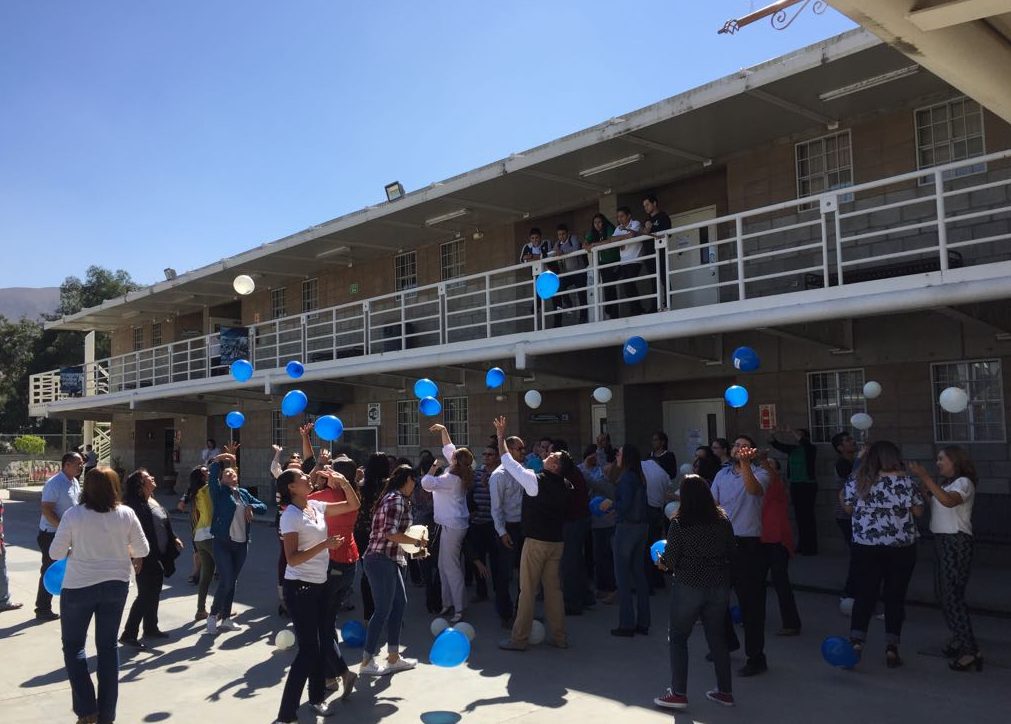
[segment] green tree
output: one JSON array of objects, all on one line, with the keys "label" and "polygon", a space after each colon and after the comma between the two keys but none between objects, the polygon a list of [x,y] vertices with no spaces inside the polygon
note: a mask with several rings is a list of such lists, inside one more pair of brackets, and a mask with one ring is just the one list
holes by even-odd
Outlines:
[{"label": "green tree", "polygon": [[93,265],[87,268],[84,281],[75,276],[68,276],[60,286],[60,304],[57,310],[57,317],[75,314],[81,310],[96,306],[107,300],[123,296],[142,287],[133,281],[129,273],[121,269],[114,271]]},{"label": "green tree", "polygon": [[45,452],[46,444],[45,439],[36,435],[21,435],[14,439],[14,448],[19,452],[23,454],[40,455]]},{"label": "green tree", "polygon": [[23,319],[15,323],[0,314],[0,431],[16,432],[21,430],[24,422],[27,418],[28,386],[28,378],[42,333],[41,325],[34,321]]}]

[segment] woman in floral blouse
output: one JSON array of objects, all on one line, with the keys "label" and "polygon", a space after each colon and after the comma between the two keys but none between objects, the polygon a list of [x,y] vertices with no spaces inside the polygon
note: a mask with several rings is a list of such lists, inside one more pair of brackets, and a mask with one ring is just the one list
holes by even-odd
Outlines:
[{"label": "woman in floral blouse", "polygon": [[916,543],[918,532],[914,518],[923,515],[924,501],[914,480],[906,474],[899,449],[889,441],[878,441],[871,446],[858,473],[846,482],[843,499],[846,511],[852,515],[853,537],[853,566],[856,579],[856,593],[851,619],[851,640],[858,653],[863,649],[869,622],[882,588],[885,606],[886,662],[890,669],[901,665],[898,647],[904,615],[904,604],[908,586],[916,560]]}]

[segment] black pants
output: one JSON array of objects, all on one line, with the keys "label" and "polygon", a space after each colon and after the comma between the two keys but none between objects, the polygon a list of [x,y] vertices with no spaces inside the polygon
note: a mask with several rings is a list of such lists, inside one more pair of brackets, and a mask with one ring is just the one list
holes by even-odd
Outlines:
[{"label": "black pants", "polygon": [[619,266],[620,276],[623,282],[620,286],[622,299],[628,301],[627,317],[644,314],[645,310],[641,303],[637,298],[639,295],[638,285],[636,281],[630,281],[641,275],[641,262],[636,261],[625,263]]},{"label": "black pants", "polygon": [[[587,295],[585,291],[585,272],[561,278],[560,288],[554,299],[554,307],[556,311],[566,308],[568,304],[568,294],[573,290],[578,290],[576,294],[579,308],[578,317],[580,323],[585,323],[587,319]],[[551,327],[556,328],[562,326],[562,313],[555,313],[553,317]]]},{"label": "black pants", "polygon": [[[360,585],[363,608],[363,617],[365,621],[369,620],[374,612],[374,601],[372,595],[371,588],[363,570],[360,579]],[[355,537],[358,550],[363,555],[368,546],[368,535],[360,535],[356,533]]]},{"label": "black pants", "polygon": [[849,557],[847,569],[847,575],[843,589],[843,596],[847,598],[855,598],[855,585],[854,562],[852,551],[853,544],[852,535],[852,518],[846,518],[837,518],[836,522],[843,536],[849,550]]},{"label": "black pants", "polygon": [[53,597],[45,588],[43,581],[45,573],[54,562],[49,554],[50,550],[50,546],[55,536],[55,532],[50,532],[39,530],[37,540],[42,555],[42,559],[35,606],[35,614],[52,612],[52,603]]},{"label": "black pants", "polygon": [[[661,539],[666,539],[666,519],[662,508],[648,506],[648,521],[649,525],[647,542],[649,547],[654,542]],[[646,555],[646,564],[647,580],[650,590],[662,589],[665,584],[663,573],[653,564],[649,548],[647,546]]]},{"label": "black pants", "polygon": [[309,698],[310,703],[323,703],[325,695],[323,650],[327,647],[331,635],[326,630],[326,608],[323,604],[325,584],[310,583],[302,581],[285,580],[283,586],[286,607],[291,617],[297,642],[297,653],[291,665],[284,688],[277,718],[282,721],[295,721],[302,694],[308,680]]},{"label": "black pants", "polygon": [[618,284],[611,284],[618,281],[621,275],[619,267],[615,266],[601,269],[599,273],[601,279],[601,283],[608,285],[603,287],[602,291],[604,303],[602,306],[605,316],[609,319],[619,318],[620,314],[617,302],[618,294]]},{"label": "black pants", "polygon": [[567,521],[563,525],[563,552],[560,570],[566,615],[580,615],[584,608],[595,604],[595,598],[590,588],[584,560],[584,550],[586,533],[590,527],[590,517]]},{"label": "black pants", "polygon": [[506,530],[512,542],[512,548],[506,547],[499,538],[496,543],[498,552],[499,564],[495,584],[496,611],[501,619],[508,620],[514,616],[514,603],[510,592],[513,569],[519,564],[523,541],[522,529],[520,522],[515,523],[506,523]]},{"label": "black pants", "polygon": [[[655,301],[651,301],[648,306],[651,312],[659,311],[659,309],[667,307],[667,265],[666,254],[661,254],[658,259],[651,257],[647,259],[643,262],[645,271],[656,278],[657,282],[650,281],[650,288],[652,292],[657,292],[657,284],[659,284],[659,292],[661,300],[659,304]],[[659,276],[656,276],[658,261],[660,271]]]},{"label": "black pants", "polygon": [[326,678],[335,678],[346,673],[348,668],[342,656],[337,638],[336,623],[340,611],[348,593],[353,586],[355,574],[356,563],[339,563],[331,560],[328,564],[328,576],[323,593],[323,604],[325,608],[325,616],[324,627],[327,637],[322,651],[324,659],[324,674]]},{"label": "black pants", "polygon": [[791,483],[791,496],[793,503],[798,530],[798,541],[797,552],[802,555],[816,555],[818,551],[817,532],[815,509],[817,493],[817,483]]},{"label": "black pants", "polygon": [[801,629],[801,623],[788,573],[788,568],[790,553],[782,543],[762,543],[768,563],[772,581],[778,600],[782,629]]},{"label": "black pants", "polygon": [[904,616],[904,604],[908,587],[916,561],[917,553],[915,544],[906,546],[871,546],[854,543],[852,553],[854,560],[856,579],[856,594],[851,619],[851,637],[863,641],[866,637],[869,623],[878,599],[879,591],[884,595],[886,643],[899,644]]},{"label": "black pants", "polygon": [[137,638],[142,622],[145,635],[158,631],[158,611],[164,576],[161,564],[146,557],[140,572],[136,575],[137,591],[137,596],[132,604],[123,629],[123,637],[128,638]]},{"label": "black pants", "polygon": [[737,547],[734,565],[734,586],[742,613],[745,632],[745,650],[749,662],[762,662],[765,658],[764,652],[766,604],[766,581],[768,573],[768,564],[765,553],[758,537],[736,537]]},{"label": "black pants", "polygon": [[[467,535],[467,542],[473,554],[474,560],[478,560],[489,566],[492,579],[491,583],[494,585],[496,581],[496,572],[500,564],[496,542],[497,538],[493,522],[486,523],[470,524]],[[476,595],[482,599],[489,598],[489,582],[474,571]],[[468,570],[473,566],[467,565]]]}]

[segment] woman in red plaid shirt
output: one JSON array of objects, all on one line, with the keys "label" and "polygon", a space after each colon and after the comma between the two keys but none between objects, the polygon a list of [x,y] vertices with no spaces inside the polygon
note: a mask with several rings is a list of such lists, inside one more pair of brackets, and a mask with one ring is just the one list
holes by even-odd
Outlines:
[{"label": "woman in red plaid shirt", "polygon": [[[405,533],[412,524],[410,499],[415,487],[415,472],[410,466],[401,465],[392,472],[374,509],[370,537],[363,559],[364,569],[373,594],[375,610],[368,624],[360,675],[383,675],[414,668],[418,660],[401,657],[399,641],[407,599],[403,573],[407,563],[401,544],[426,547],[427,541],[409,536]],[[381,634],[385,626],[387,630],[387,665],[381,668],[375,657],[379,650]]]}]

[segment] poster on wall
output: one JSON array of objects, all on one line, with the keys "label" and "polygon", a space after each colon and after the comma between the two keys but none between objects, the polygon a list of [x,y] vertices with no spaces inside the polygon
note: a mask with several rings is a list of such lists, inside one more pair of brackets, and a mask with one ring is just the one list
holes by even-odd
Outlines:
[{"label": "poster on wall", "polygon": [[763,404],[759,405],[759,413],[760,429],[764,431],[774,430],[777,426],[777,421],[776,406],[773,402],[769,404]]},{"label": "poster on wall", "polygon": [[219,332],[220,360],[219,365],[224,366],[229,366],[235,361],[241,359],[249,359],[249,339],[247,327],[222,327]]},{"label": "poster on wall", "polygon": [[60,393],[74,397],[83,395],[84,370],[83,366],[75,366],[73,367],[61,368],[59,373],[60,385]]},{"label": "poster on wall", "polygon": [[379,426],[381,423],[381,407],[380,403],[377,402],[373,403],[368,403],[367,421],[369,426]]}]

